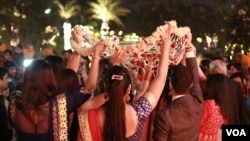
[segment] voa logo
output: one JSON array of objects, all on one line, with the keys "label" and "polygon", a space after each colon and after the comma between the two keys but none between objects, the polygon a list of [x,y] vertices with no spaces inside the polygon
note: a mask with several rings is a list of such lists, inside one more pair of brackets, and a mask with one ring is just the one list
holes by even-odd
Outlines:
[{"label": "voa logo", "polygon": [[226,129],[226,132],[228,136],[246,136],[246,133],[244,129]]}]

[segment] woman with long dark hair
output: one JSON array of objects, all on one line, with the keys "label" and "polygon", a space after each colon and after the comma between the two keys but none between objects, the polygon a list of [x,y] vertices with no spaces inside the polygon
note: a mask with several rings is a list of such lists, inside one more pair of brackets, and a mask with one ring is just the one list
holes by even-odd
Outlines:
[{"label": "woman with long dark hair", "polygon": [[160,61],[159,63],[157,76],[153,79],[149,86],[147,90],[135,103],[131,104],[129,103],[132,84],[129,72],[125,67],[121,66],[114,66],[108,70],[105,76],[104,87],[108,99],[104,105],[104,106],[96,109],[90,110],[86,112],[78,113],[79,117],[79,123],[80,129],[79,136],[79,140],[87,141],[91,140],[96,141],[125,141],[127,140],[132,141],[136,141],[140,140],[143,129],[144,123],[146,119],[154,108],[160,96],[166,80],[168,71],[169,59],[169,54],[171,27],[165,31],[161,31],[163,43],[161,50]]},{"label": "woman with long dark hair", "polygon": [[[64,93],[69,94],[71,93],[69,92],[73,92],[79,89],[80,87],[80,82],[78,78],[77,74],[74,70],[67,68],[63,68],[62,70],[58,71],[55,75],[57,83],[57,89],[58,89],[57,93],[60,94]],[[78,127],[77,113],[76,109],[74,112],[70,113],[68,119],[69,137],[69,141],[75,141],[76,139]]]},{"label": "woman with long dark hair", "polygon": [[222,125],[224,124],[228,124],[228,119],[230,115],[231,111],[230,107],[228,105],[230,96],[228,90],[228,85],[226,80],[227,78],[222,74],[213,74],[209,75],[203,90],[204,101],[205,109],[203,114],[202,117],[200,130],[199,141],[209,140],[213,141],[217,141],[221,140],[220,130]]},{"label": "woman with long dark hair", "polygon": [[[80,87],[76,90],[69,91],[61,94],[57,94],[57,84],[51,67],[48,63],[43,60],[35,60],[26,68],[24,76],[24,80],[23,85],[21,91],[22,93],[20,97],[13,99],[11,109],[11,121],[17,133],[17,141],[49,141],[64,140],[68,140],[68,114],[74,111],[90,97],[89,89],[90,87],[97,84],[91,84],[96,83],[97,79],[96,73],[99,67],[99,59],[93,59],[92,64],[89,75],[89,80],[85,88],[80,88]],[[105,48],[104,44],[100,42],[96,46],[94,52],[96,55],[100,55]]]}]

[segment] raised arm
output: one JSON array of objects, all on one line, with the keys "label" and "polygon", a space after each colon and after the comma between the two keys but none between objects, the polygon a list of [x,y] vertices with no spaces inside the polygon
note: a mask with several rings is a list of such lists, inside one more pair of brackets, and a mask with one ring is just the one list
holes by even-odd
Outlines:
[{"label": "raised arm", "polygon": [[168,24],[169,26],[166,32],[164,29],[159,29],[158,27],[158,30],[161,35],[163,42],[163,44],[161,48],[160,60],[158,70],[158,72],[155,78],[156,79],[153,79],[147,91],[144,95],[149,101],[154,109],[155,106],[160,97],[163,89],[164,88],[168,72],[169,64],[169,54],[170,40],[170,36],[172,29],[171,25],[169,24]]},{"label": "raised arm", "polygon": [[152,67],[148,67],[150,68],[146,68],[149,70],[146,70],[146,74],[144,78],[142,86],[139,91],[135,96],[133,101],[136,102],[140,97],[144,95],[148,88],[150,84],[152,76],[153,70],[152,72]]},{"label": "raised arm", "polygon": [[198,70],[199,80],[202,81],[206,81],[207,79],[207,77],[202,70],[198,63],[197,64]]},{"label": "raised arm", "polygon": [[195,55],[196,50],[194,46],[192,45],[194,44],[190,44],[189,47],[186,52],[186,62],[188,67],[192,69],[193,77],[193,84],[190,90],[190,94],[202,103],[203,102],[203,98],[201,89],[199,80],[199,76],[201,72],[198,71],[198,64],[196,58],[196,53]]},{"label": "raised arm", "polygon": [[[76,52],[74,52],[72,56],[70,58],[66,67],[67,68],[73,69],[76,73],[78,70],[81,57],[81,55]],[[72,31],[72,35],[71,40],[74,40],[76,43],[77,44],[81,46],[82,42],[82,40],[80,36],[80,35],[77,30],[73,30],[75,31]]]},{"label": "raised arm", "polygon": [[78,112],[83,113],[89,110],[98,108],[102,106],[108,99],[107,100],[107,95],[106,93],[103,93],[99,94],[96,96],[88,100],[78,108]]},{"label": "raised arm", "polygon": [[100,41],[100,43],[99,41],[95,47],[94,52],[92,56],[91,65],[88,76],[86,84],[86,87],[85,88],[89,90],[94,90],[96,87],[98,78],[99,70],[99,60],[100,62],[102,52],[104,51],[106,46],[105,47],[104,42]]},{"label": "raised arm", "polygon": [[[196,50],[192,43],[191,44],[192,36],[193,35],[189,34],[187,35],[188,39],[187,38],[188,45],[186,46],[190,46],[192,47],[187,47],[186,53],[187,52],[193,52],[195,57],[196,55]],[[198,72],[199,80],[202,81],[206,81],[207,77],[206,76],[201,69],[198,63],[197,62]],[[181,64],[185,66],[187,66],[187,64],[186,60],[186,58],[187,60],[186,55],[184,55],[181,61]]]},{"label": "raised arm", "polygon": [[[102,93],[95,96],[87,101],[78,108],[78,112],[83,112],[100,107],[101,106],[108,100],[107,93]],[[89,86],[87,87],[95,87],[97,79],[99,67],[98,62],[99,54],[101,54],[103,50],[103,46],[101,42],[96,49],[94,54],[98,54],[96,55],[98,56],[94,55],[92,56],[95,58],[92,58],[98,61],[91,62],[96,64],[92,64],[90,71],[92,73],[90,73],[88,78]],[[111,64],[114,65],[121,65],[122,62],[126,56],[126,53],[122,50],[118,52],[115,52],[110,61]]]},{"label": "raised arm", "polygon": [[81,57],[80,54],[79,54],[76,52],[74,52],[70,58],[66,67],[67,68],[73,69],[76,73],[78,70],[79,65]]}]

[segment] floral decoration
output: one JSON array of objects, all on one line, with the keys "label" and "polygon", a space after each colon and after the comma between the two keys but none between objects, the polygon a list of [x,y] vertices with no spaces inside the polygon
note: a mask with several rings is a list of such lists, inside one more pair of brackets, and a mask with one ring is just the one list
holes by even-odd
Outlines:
[{"label": "floral decoration", "polygon": [[118,37],[114,36],[103,39],[96,38],[88,29],[80,25],[76,25],[73,29],[77,34],[78,41],[82,42],[81,46],[73,39],[71,39],[71,44],[73,49],[77,52],[83,56],[88,56],[92,54],[95,45],[101,40],[103,40],[107,47],[103,53],[103,57],[108,57],[113,55],[115,51],[124,50],[130,55],[124,60],[123,65],[129,68],[129,70],[133,70],[137,71],[143,68],[148,65],[152,65],[151,61],[152,62],[156,62],[153,67],[157,68],[159,57],[162,40],[158,31],[160,28],[166,30],[169,23],[173,27],[173,31],[170,36],[171,44],[169,55],[169,60],[170,64],[178,64],[181,60],[185,52],[185,48],[189,41],[190,29],[189,27],[177,27],[176,21],[168,21],[163,25],[159,26],[151,35],[146,37],[142,37],[140,41],[135,43],[127,44],[122,44]]}]

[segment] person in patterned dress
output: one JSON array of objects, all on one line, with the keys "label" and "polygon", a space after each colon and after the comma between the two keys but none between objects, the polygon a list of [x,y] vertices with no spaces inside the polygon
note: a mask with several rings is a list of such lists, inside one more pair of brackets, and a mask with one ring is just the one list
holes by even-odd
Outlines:
[{"label": "person in patterned dress", "polygon": [[[99,59],[97,58],[92,60],[92,65],[90,69],[89,78],[85,88],[80,87],[76,90],[64,93],[57,95],[57,88],[55,78],[52,67],[45,60],[39,59],[34,61],[26,68],[24,76],[24,82],[21,91],[21,95],[11,98],[10,113],[10,120],[16,132],[17,140],[20,141],[65,141],[69,140],[68,127],[68,115],[76,110],[83,103],[90,98],[93,84],[91,83],[96,83],[97,76],[95,75],[99,68]],[[96,46],[94,52],[96,55],[100,55],[105,49],[105,45],[100,41]],[[75,66],[74,63],[70,65]]]},{"label": "person in patterned dress", "polygon": [[220,74],[211,74],[213,75],[209,75],[203,90],[204,102],[204,112],[202,116],[201,125],[199,133],[199,141],[217,141],[221,140],[220,131],[222,124],[227,124],[226,112],[228,109],[222,104],[226,97],[225,98],[225,93],[227,93],[227,86],[225,85],[226,81],[224,76]]},{"label": "person in patterned dress", "polygon": [[129,72],[126,67],[120,66],[114,66],[108,70],[105,76],[104,82],[104,86],[107,93],[108,99],[105,104],[101,107],[96,109],[89,110],[86,112],[78,113],[79,125],[80,133],[79,131],[78,140],[87,141],[127,141],[136,141],[140,140],[143,129],[144,123],[146,119],[155,107],[158,100],[162,92],[167,77],[169,61],[170,36],[172,29],[171,25],[166,31],[161,30],[159,31],[163,41],[157,75],[151,82],[148,88],[144,94],[133,104],[129,104],[129,94],[131,93],[132,83]]}]

